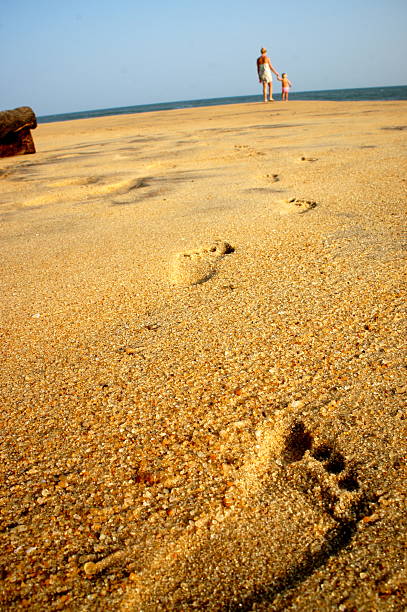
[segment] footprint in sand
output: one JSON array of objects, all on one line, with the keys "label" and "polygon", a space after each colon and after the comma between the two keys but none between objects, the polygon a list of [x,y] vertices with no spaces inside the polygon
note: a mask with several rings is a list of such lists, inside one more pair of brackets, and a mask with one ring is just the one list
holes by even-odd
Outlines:
[{"label": "footprint in sand", "polygon": [[267,154],[261,151],[258,151],[254,149],[248,145],[234,145],[234,148],[236,152],[243,153],[250,157],[264,156]]},{"label": "footprint in sand", "polygon": [[318,203],[313,200],[295,198],[290,199],[277,201],[273,206],[273,210],[278,213],[282,215],[290,214],[295,213],[303,214],[317,207]]},{"label": "footprint in sand", "polygon": [[313,504],[319,505],[321,510],[329,514],[332,518],[340,523],[348,523],[356,520],[363,504],[363,495],[353,466],[349,465],[342,453],[336,447],[331,441],[315,439],[301,421],[295,421],[290,424],[284,438],[284,446],[281,453],[282,462],[297,487],[305,493]]},{"label": "footprint in sand", "polygon": [[304,213],[315,208],[317,205],[316,201],[301,199],[293,198],[289,200],[289,204],[293,204],[294,205],[299,209],[298,212],[300,213]]},{"label": "footprint in sand", "polygon": [[216,274],[219,261],[225,256],[234,252],[234,248],[228,242],[217,240],[206,246],[193,250],[176,254],[171,267],[170,278],[172,283],[179,286],[191,286],[204,283]]},{"label": "footprint in sand", "polygon": [[171,275],[171,279],[174,284],[185,286],[190,286],[203,283],[216,274],[218,263],[227,254],[233,253],[235,249],[227,242],[216,239],[213,243],[194,250],[176,254],[172,264]]},{"label": "footprint in sand", "polygon": [[[266,601],[270,604],[277,595],[292,587],[297,581],[296,575],[304,580],[348,544],[356,531],[358,523],[368,511],[372,510],[377,499],[359,482],[356,467],[346,459],[335,442],[313,434],[302,421],[290,415],[275,424],[271,437],[266,435],[263,442],[271,449],[270,475],[262,479],[263,494],[267,499],[270,489],[276,494],[286,491],[287,483],[291,486],[292,510],[286,518],[297,523],[297,536],[293,542],[288,542],[282,538],[282,549],[292,555],[283,574],[276,569],[270,572],[270,577],[261,584],[253,582],[250,594],[243,596],[237,604],[231,605],[231,599],[226,603],[233,609],[251,609],[257,603]],[[315,513],[314,531],[310,530],[305,509],[311,509]],[[300,494],[303,500],[296,512],[295,492]],[[273,455],[275,463],[280,466],[281,472],[277,477],[272,467]],[[290,538],[290,530],[280,524],[279,529],[286,537]],[[276,533],[273,537],[279,539],[282,534]],[[260,449],[260,456],[262,451],[267,453],[267,449]],[[280,503],[284,508],[284,498]]]},{"label": "footprint in sand", "polygon": [[272,181],[270,182],[276,182],[280,181],[280,178],[278,174],[266,174],[266,178],[270,180]]},{"label": "footprint in sand", "polygon": [[313,162],[318,161],[318,158],[313,157],[309,157],[303,156],[301,157],[301,161]]},{"label": "footprint in sand", "polygon": [[148,582],[148,573],[140,576],[139,587],[128,592],[122,604],[122,610],[146,609],[162,609],[251,610],[258,604],[266,602],[269,606],[277,596],[311,575],[349,543],[366,511],[370,512],[375,500],[359,481],[355,466],[350,463],[334,442],[316,435],[294,414],[284,415],[272,425],[268,423],[256,433],[256,448],[241,467],[235,473],[234,483],[228,483],[227,492],[222,504],[223,508],[206,519],[204,525],[184,534],[173,546],[157,554],[150,569],[154,569],[154,582]]}]

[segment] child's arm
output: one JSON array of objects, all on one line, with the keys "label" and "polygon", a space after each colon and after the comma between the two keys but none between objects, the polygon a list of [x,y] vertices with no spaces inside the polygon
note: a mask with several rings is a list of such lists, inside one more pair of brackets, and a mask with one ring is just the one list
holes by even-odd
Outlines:
[{"label": "child's arm", "polygon": [[292,87],[292,83],[289,79],[288,82],[288,83],[290,87]]},{"label": "child's arm", "polygon": [[278,75],[277,76],[277,80],[282,81],[284,80]]}]

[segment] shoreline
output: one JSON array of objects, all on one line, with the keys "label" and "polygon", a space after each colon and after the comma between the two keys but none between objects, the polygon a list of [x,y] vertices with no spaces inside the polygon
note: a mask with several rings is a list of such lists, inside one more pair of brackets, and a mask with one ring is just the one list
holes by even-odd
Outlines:
[{"label": "shoreline", "polygon": [[[239,103],[252,103],[256,101],[252,98],[261,98],[261,94],[250,94],[252,95],[228,97],[201,99],[160,102],[130,106],[83,110],[64,113],[40,115],[38,118],[41,124],[43,118],[70,116],[75,119],[74,115],[79,115],[89,113],[100,113],[96,116],[114,116],[118,113],[112,113],[109,111],[123,111],[127,109],[135,109],[132,114],[148,112],[149,106],[151,111],[158,110],[172,110],[172,108],[199,108],[207,106],[233,105]],[[331,90],[323,90],[296,92],[295,90],[291,92],[291,99],[301,101],[316,101],[327,100],[340,101],[338,97],[340,93],[350,95],[350,92],[358,92],[358,95],[364,95],[360,92],[370,92],[370,97],[374,92],[380,92],[381,97],[355,98],[364,101],[374,101],[378,102],[388,100],[388,97],[383,97],[383,92],[388,90],[407,89],[406,85],[399,86],[386,86],[363,88],[351,88]],[[206,101],[212,103],[207,105],[201,103]],[[323,96],[331,93],[331,98]],[[315,94],[315,98],[309,97],[311,94]],[[391,99],[404,100],[401,98],[393,98]],[[405,93],[405,99],[407,99],[407,93]],[[344,99],[350,101],[349,97]],[[169,107],[160,109],[159,107],[165,107]],[[213,103],[219,101],[219,104]],[[281,96],[281,92],[277,95]]]},{"label": "shoreline", "polygon": [[290,102],[201,107],[41,124],[33,133],[37,155],[0,159],[2,272],[2,429],[1,604],[9,609],[154,610],[177,609],[342,610],[402,609],[405,601],[402,538],[406,532],[403,476],[405,377],[405,286],[403,226],[406,206],[405,143],[407,101],[367,102]]}]

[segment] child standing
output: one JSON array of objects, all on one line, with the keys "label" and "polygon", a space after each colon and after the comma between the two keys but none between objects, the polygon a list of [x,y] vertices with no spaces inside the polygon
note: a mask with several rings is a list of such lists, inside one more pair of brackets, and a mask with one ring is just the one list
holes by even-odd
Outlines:
[{"label": "child standing", "polygon": [[288,101],[288,96],[290,87],[292,87],[292,83],[291,82],[288,78],[286,73],[282,73],[281,77],[277,76],[277,79],[282,82],[282,100],[284,101]]}]

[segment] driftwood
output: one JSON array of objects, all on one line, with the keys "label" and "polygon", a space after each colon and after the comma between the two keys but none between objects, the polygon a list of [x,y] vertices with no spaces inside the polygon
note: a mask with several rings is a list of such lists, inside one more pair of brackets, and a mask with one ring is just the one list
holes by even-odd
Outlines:
[{"label": "driftwood", "polygon": [[31,108],[27,106],[0,112],[0,157],[4,157],[24,154],[35,153],[35,147],[30,130],[37,127],[36,117]]}]

